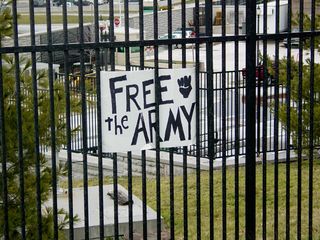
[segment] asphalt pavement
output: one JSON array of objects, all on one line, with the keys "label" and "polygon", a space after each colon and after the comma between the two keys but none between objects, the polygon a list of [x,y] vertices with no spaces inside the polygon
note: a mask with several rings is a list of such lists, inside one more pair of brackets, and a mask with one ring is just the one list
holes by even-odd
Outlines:
[{"label": "asphalt pavement", "polygon": [[[227,71],[235,70],[235,46],[234,42],[227,42],[226,45],[225,59],[226,59],[225,65]],[[213,43],[213,71],[218,72],[222,70],[222,43]],[[239,42],[238,55],[239,53],[239,69],[245,68],[245,56],[246,46],[245,42]],[[195,62],[195,55],[196,53],[195,44],[188,44],[186,47],[186,58],[188,62]],[[173,47],[172,57],[174,61],[182,61],[182,49]],[[199,50],[200,57],[200,61],[206,66],[206,49],[205,44],[201,44]],[[275,54],[275,43],[270,41],[267,45],[267,53],[270,58],[274,58]],[[287,54],[287,48],[280,42],[279,53],[279,58],[286,58]],[[159,59],[168,59],[168,52],[167,48],[161,48],[159,55]],[[306,62],[310,57],[310,50],[303,49],[303,61]],[[299,49],[295,48],[291,48],[291,54],[297,61],[299,54]],[[315,63],[320,63],[320,56],[319,52],[315,49]],[[260,42],[259,47],[261,53],[263,50],[263,46]],[[153,59],[153,54],[150,54],[146,59]]]}]

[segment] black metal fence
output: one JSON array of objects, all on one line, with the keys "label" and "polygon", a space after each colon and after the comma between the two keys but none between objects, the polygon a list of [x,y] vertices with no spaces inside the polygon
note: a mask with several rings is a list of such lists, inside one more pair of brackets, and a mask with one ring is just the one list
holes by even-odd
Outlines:
[{"label": "black metal fence", "polygon": [[[238,72],[230,71],[225,72],[226,89],[222,89],[222,72],[213,72],[213,78],[214,84],[213,95],[215,123],[214,125],[215,133],[213,135],[216,141],[215,148],[215,155],[217,158],[222,157],[222,98],[222,91],[226,93],[226,125],[227,130],[226,141],[227,157],[234,157],[235,153],[235,131],[239,131],[240,155],[245,154],[244,148],[245,144],[245,70],[239,70]],[[95,76],[87,76],[85,79],[87,90],[87,98],[89,103],[87,115],[88,121],[88,136],[87,141],[89,153],[96,155],[98,144],[97,114],[96,107],[96,93]],[[206,111],[207,107],[206,98],[206,93],[208,90],[206,86],[206,72],[200,72],[199,81],[199,93],[200,97],[199,101],[200,115],[200,157],[208,157],[208,144],[207,117]],[[274,151],[274,145],[273,141],[274,137],[274,115],[271,113],[275,110],[272,105],[274,101],[274,95],[275,87],[271,78],[267,85],[269,101],[268,99],[267,129],[266,138],[268,152]],[[257,107],[256,111],[257,115],[257,132],[260,128],[259,140],[257,140],[257,155],[262,151],[262,119],[263,108],[262,103],[263,87],[258,82],[258,76],[257,79],[256,87],[257,97],[256,101]],[[82,152],[83,148],[83,140],[80,133],[72,137],[72,151],[78,152]],[[286,149],[286,137],[285,130],[280,123],[279,127],[280,131],[278,137],[279,141],[278,150],[282,151]],[[70,74],[70,87],[76,96],[80,90],[79,82],[80,76]],[[82,113],[75,113],[72,118],[73,127],[81,126]],[[237,101],[239,104],[238,108],[240,125],[236,127],[235,122],[236,95],[238,95]],[[196,156],[197,152],[197,145],[190,145],[187,152],[189,156]],[[285,90],[281,85],[279,88],[279,95],[283,97],[278,99],[280,104],[284,104]],[[56,74],[56,80],[65,84],[64,74]],[[175,153],[183,154],[183,147],[174,149]],[[131,66],[131,71],[139,70],[139,66]],[[235,84],[236,75],[238,80],[237,86]],[[149,66],[148,69],[154,69]],[[290,143],[292,149],[292,140]],[[105,152],[105,156],[109,155]]]},{"label": "black metal fence", "polygon": [[[35,11],[33,0],[28,1],[28,12],[24,2],[13,1],[9,3],[0,0],[0,81],[0,147],[1,151],[0,190],[0,239],[7,239],[122,239],[228,239],[307,239],[319,239],[320,224],[319,190],[316,186],[320,183],[319,147],[319,47],[318,8],[316,0],[310,0],[310,12],[304,11],[304,0],[299,1],[299,16],[291,12],[295,1],[258,2],[254,0],[247,0],[244,13],[240,11],[239,0],[227,6],[224,0],[218,8],[210,1],[167,1],[163,11],[158,11],[160,1],[152,1],[153,13],[152,22],[145,21],[147,1],[110,1],[106,4],[96,0],[89,7],[87,1],[79,0],[76,7],[65,0],[58,9],[48,0],[44,8]],[[101,85],[101,71],[134,70],[132,48],[139,48],[137,61],[140,70],[147,69],[151,59],[156,79],[162,66],[160,56],[164,51],[168,69],[172,68],[178,57],[182,69],[192,62],[196,75],[196,145],[179,148],[160,149],[159,122],[156,123],[156,142],[154,151],[148,151],[105,154],[102,150]],[[47,44],[39,44],[36,25],[40,15],[46,17]],[[68,27],[73,15],[77,15],[76,22],[79,28],[78,42],[70,42]],[[78,51],[81,72],[76,74],[69,72],[73,51]],[[54,20],[62,19],[61,42],[53,41]],[[93,34],[89,38],[84,31],[85,20],[88,15],[93,26]],[[130,28],[130,15],[138,15],[139,28],[135,33]],[[39,73],[38,59],[43,52],[46,56],[46,70]],[[94,64],[93,77],[87,75],[85,60],[89,57]],[[54,63],[54,54],[63,52],[64,63],[57,68]],[[124,65],[119,66],[118,48],[124,48]],[[166,25],[168,36],[160,39],[159,25]],[[173,21],[180,21],[180,35],[174,32]],[[27,34],[21,34],[23,20],[28,22]],[[156,119],[159,119],[159,98],[156,97]],[[145,39],[145,31],[153,31],[153,39]],[[173,8],[181,9],[178,19],[173,14]],[[120,22],[124,26],[121,34],[115,29]],[[187,10],[193,8],[192,19],[187,19]],[[298,50],[293,50],[291,44],[298,40]],[[195,33],[188,39],[187,32],[191,27]],[[287,48],[280,47],[282,39],[286,39]],[[108,42],[101,38],[108,30]],[[218,64],[221,70],[218,74],[214,70]],[[153,53],[146,54],[151,45]],[[300,29],[296,33],[293,23]],[[136,6],[135,12],[129,10]],[[156,83],[155,91],[160,89]],[[239,19],[245,19],[244,25]]]}]

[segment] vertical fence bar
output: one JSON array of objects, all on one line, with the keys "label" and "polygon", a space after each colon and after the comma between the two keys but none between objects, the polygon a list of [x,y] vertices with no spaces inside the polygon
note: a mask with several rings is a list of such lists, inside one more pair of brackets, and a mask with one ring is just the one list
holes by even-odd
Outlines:
[{"label": "vertical fence bar", "polygon": [[[169,151],[169,166],[170,190],[170,239],[174,240],[175,238],[175,219],[174,214],[175,216],[174,199],[174,152],[172,148],[170,148]],[[168,0],[168,13],[167,17],[168,21],[168,38],[172,40],[172,0]],[[168,68],[172,68],[172,44],[168,44]]]},{"label": "vertical fence bar", "polygon": [[174,212],[175,214],[174,202],[175,198],[174,197],[174,157],[173,150],[171,147],[169,154],[170,173],[170,212],[170,239],[175,239],[175,223]]},{"label": "vertical fence bar", "polygon": [[[114,11],[114,1],[109,1],[109,17],[110,29],[109,27],[110,42],[114,42],[115,41],[114,24],[114,18],[115,20]],[[110,49],[110,58],[111,70],[114,71],[115,69],[115,49],[116,48],[112,47]]]},{"label": "vertical fence bar", "polygon": [[[201,240],[201,171],[200,158],[201,154],[200,139],[200,107],[201,101],[200,96],[200,80],[201,82],[200,75],[200,47],[199,43],[196,43],[195,61],[196,73],[196,200],[197,208],[196,206],[197,214],[197,220],[196,218],[197,226],[197,240]],[[194,16],[195,35],[198,39],[199,37],[199,0],[195,0]]]},{"label": "vertical fence bar", "polygon": [[66,109],[66,125],[67,147],[67,154],[68,176],[68,202],[69,208],[68,213],[70,218],[69,221],[69,239],[74,239],[74,224],[73,219],[74,215],[73,210],[73,184],[72,175],[73,177],[72,170],[72,155],[71,150],[72,152],[71,143],[71,127],[70,120],[71,116],[70,101],[70,84],[69,77],[68,64],[67,60],[69,56],[68,50],[64,52],[65,61],[64,66],[65,72],[64,77],[65,77]]},{"label": "vertical fence bar", "polygon": [[[3,228],[3,236],[5,240],[9,239],[9,222],[8,201],[8,191],[7,170],[7,155],[6,142],[5,125],[4,98],[4,88],[2,60],[2,54],[0,54],[0,132],[1,136],[0,141],[1,139],[0,145],[2,165],[2,192],[1,190],[2,198],[3,202],[0,204],[3,204],[3,215],[3,219],[4,225],[2,226]],[[1,42],[2,40],[0,37],[0,45],[1,47]]]},{"label": "vertical fence bar", "polygon": [[[115,198],[114,199],[114,238],[117,240],[119,239],[119,219],[118,212],[119,214],[118,207],[118,172],[117,157],[117,153],[113,153],[112,157],[113,161],[113,190]],[[114,42],[114,36],[115,38],[114,31],[114,3],[113,1],[109,1],[109,13],[110,31],[109,33],[110,37],[110,42]],[[111,70],[114,71],[115,69],[115,48],[113,47],[111,48],[110,49],[110,56]]]},{"label": "vertical fence bar", "polygon": [[[257,51],[256,49],[257,56],[256,54],[256,73],[258,70],[258,76],[256,76],[257,80],[257,88],[256,86],[257,91],[256,116],[257,116],[256,123],[257,121],[256,128],[256,135],[257,140],[256,147],[257,154],[256,152],[257,157],[260,157],[261,142],[260,141],[261,137],[260,133],[261,119],[261,73],[260,58],[259,60],[260,54],[260,40],[259,35],[256,42]],[[259,5],[257,4],[256,12],[257,22],[257,35],[261,34],[260,33],[260,3]]]},{"label": "vertical fence bar", "polygon": [[129,200],[128,208],[128,212],[129,230],[129,234],[128,232],[129,239],[133,239],[133,208],[132,203],[133,205],[132,194],[132,152],[128,152],[127,154],[128,160],[128,202]]},{"label": "vertical fence bar", "polygon": [[[279,190],[278,177],[279,172],[278,167],[278,157],[279,135],[279,128],[278,130],[279,124],[279,41],[277,38],[275,41],[275,61],[274,65],[275,69],[275,94],[274,117],[274,230],[274,239],[277,240],[278,238],[278,223],[279,225],[278,216],[278,194]],[[275,11],[276,28],[275,30],[276,34],[279,34],[280,11],[280,7],[279,0],[276,0],[276,13]]]},{"label": "vertical fence bar", "polygon": [[[303,85],[302,83],[304,75],[303,74],[303,40],[300,34],[299,36],[299,61],[298,65],[299,73],[298,77],[299,81],[298,86],[298,138],[298,158],[297,181],[297,239],[301,239],[301,216],[302,206],[301,202],[302,190],[301,183],[302,185],[302,150],[303,146],[302,141],[302,112],[303,108],[302,93],[302,89]],[[300,0],[299,13],[299,33],[303,32],[304,4],[304,0]]]},{"label": "vertical fence bar", "polygon": [[[234,202],[235,207],[234,212],[235,219],[234,220],[235,236],[235,240],[239,240],[239,126],[239,71],[239,41],[235,39],[235,49],[234,47],[235,55],[235,91],[235,123],[234,121],[235,127],[235,153],[234,184],[235,188],[234,189],[234,193],[235,197]],[[235,0],[234,7],[235,5],[235,36],[239,36],[239,0]]]},{"label": "vertical fence bar", "polygon": [[[133,239],[133,216],[132,187],[132,154],[133,153],[129,152],[127,153],[128,161],[127,165],[128,169],[128,202],[129,200],[128,211],[129,231],[128,235],[129,239]],[[125,42],[129,42],[129,2],[130,1],[126,0],[124,2],[124,10],[125,18],[124,16],[125,22]],[[126,66],[125,67],[128,72],[130,69],[130,47],[126,47],[125,50],[125,62]]]},{"label": "vertical fence bar", "polygon": [[245,219],[246,227],[246,239],[255,239],[256,237],[255,231],[256,227],[256,202],[255,198],[256,192],[255,190],[256,186],[256,170],[255,147],[255,115],[256,99],[255,92],[256,86],[255,81],[256,43],[256,0],[246,0],[246,33],[247,37],[246,44],[246,115],[246,154],[245,185],[246,192],[245,196],[246,206],[246,215]]},{"label": "vertical fence bar", "polygon": [[[172,8],[172,0],[168,0],[168,13],[167,17],[168,25],[168,39],[172,39]],[[168,68],[172,68],[172,53],[173,47],[172,49],[172,44],[169,44],[168,47]],[[173,168],[173,165],[172,166]]]},{"label": "vertical fence bar", "polygon": [[[140,41],[144,41],[144,10],[143,12],[144,7],[143,0],[139,0],[139,39]],[[144,57],[145,52],[144,50],[145,46],[140,46],[140,69],[143,70],[144,68],[144,61],[145,55]]]},{"label": "vertical fence bar", "polygon": [[[58,217],[57,194],[57,161],[56,150],[57,152],[56,143],[56,129],[55,114],[54,95],[54,91],[53,66],[53,54],[51,50],[48,53],[48,65],[49,85],[50,107],[50,121],[51,143],[51,156],[52,160],[51,164],[52,170],[52,187],[53,207],[53,211],[54,233],[54,239],[58,239]],[[51,2],[47,0],[46,5],[46,11],[47,17],[46,15],[47,25],[47,40],[48,46],[52,46],[53,41],[52,38],[51,14]]]},{"label": "vertical fence bar", "polygon": [[146,172],[146,151],[142,151],[141,153],[142,163],[142,195],[143,207],[142,211],[143,219],[143,239],[146,240],[147,240],[148,235],[147,220],[147,190],[146,177],[147,179]]},{"label": "vertical fence bar", "polygon": [[[144,151],[141,151],[142,169],[142,202],[143,206],[142,209],[143,229],[143,240],[147,240],[148,235],[147,216],[147,185],[146,181],[147,177],[146,170],[146,151],[142,150]],[[144,7],[143,0],[139,0],[139,39],[140,41],[144,41],[144,14],[143,9]],[[144,58],[145,60],[144,53],[144,46],[140,46],[140,69],[143,70],[144,68]]]},{"label": "vertical fence bar", "polygon": [[[130,41],[129,36],[129,2],[130,1],[126,0],[124,2],[124,17],[125,27],[124,25],[125,33],[125,41],[126,43]],[[130,47],[125,47],[125,64],[126,71],[129,71],[130,69]]]},{"label": "vertical fence bar", "polygon": [[[42,240],[42,225],[41,202],[41,189],[40,184],[41,180],[40,173],[40,161],[39,132],[38,125],[39,127],[38,110],[38,91],[37,82],[36,75],[37,77],[36,60],[36,52],[32,50],[31,54],[32,68],[31,73],[32,79],[33,99],[34,117],[33,115],[34,123],[34,127],[35,157],[36,161],[35,162],[36,186],[36,190],[37,212],[37,239]],[[31,45],[34,46],[36,45],[35,38],[35,31],[34,4],[34,0],[29,1],[30,25]]]},{"label": "vertical fence bar", "polygon": [[[65,86],[66,114],[66,127],[67,155],[68,177],[68,194],[69,216],[69,239],[74,240],[74,224],[73,219],[74,215],[73,206],[73,188],[72,171],[72,167],[71,140],[72,142],[71,133],[71,125],[70,121],[71,117],[70,98],[70,89],[69,70],[69,66],[68,61],[69,57],[69,53],[66,49],[64,52],[64,81]],[[64,45],[68,45],[68,37],[69,37],[68,33],[67,10],[67,5],[65,1],[62,6],[63,18]]]},{"label": "vertical fence bar", "polygon": [[114,189],[113,190],[115,198],[114,199],[114,237],[115,239],[119,239],[119,224],[118,207],[118,180],[117,173],[118,169],[117,162],[117,154],[115,153],[113,153],[113,185]]},{"label": "vertical fence bar", "polygon": [[[97,102],[96,106],[97,112],[97,124],[98,146],[98,171],[99,205],[99,233],[100,239],[104,239],[105,235],[104,224],[104,196],[103,183],[104,185],[103,176],[103,169],[102,146],[102,132],[101,103],[101,78],[100,74],[101,64],[101,52],[103,52],[99,47],[95,48],[96,70],[96,86]],[[94,40],[96,44],[100,42],[100,37],[99,20],[99,13],[98,2],[99,1],[95,0],[94,7]],[[109,34],[110,37],[110,31]]]},{"label": "vertical fence bar", "polygon": [[[182,34],[182,38],[186,38],[186,29],[185,31],[186,25],[186,2],[185,0],[181,0],[181,24]],[[181,45],[182,49],[182,59],[186,59],[186,45],[184,41],[183,42]],[[180,45],[179,43],[178,47]],[[183,66],[183,61],[182,64]]]},{"label": "vertical fence bar", "polygon": [[[187,171],[187,153],[188,149],[185,145],[183,148],[183,215],[184,235],[184,239],[188,239],[188,192]],[[181,20],[182,38],[186,38],[186,4],[185,0],[181,0]],[[182,68],[186,68],[186,45],[184,42],[182,45]]]},{"label": "vertical fence bar", "polygon": [[[20,206],[20,210],[21,238],[26,240],[26,227],[25,229],[26,224],[25,203],[25,195],[24,172],[24,161],[23,157],[22,126],[21,100],[20,70],[20,63],[19,52],[14,53],[15,75],[15,98],[16,102],[17,120],[17,127],[18,149],[18,158],[19,174]],[[15,0],[12,3],[13,30],[14,43],[14,47],[19,47],[18,34],[18,22],[17,5],[17,1]]]},{"label": "vertical fence bar", "polygon": [[[267,162],[268,140],[268,110],[268,78],[269,76],[267,62],[268,57],[267,52],[267,40],[263,40],[263,74],[264,78],[263,87],[263,113],[262,120],[263,118],[262,129],[262,149],[263,153],[262,158],[262,239],[265,240],[267,239]],[[263,34],[266,35],[268,27],[267,16],[268,9],[267,6],[267,1],[264,1],[263,6]],[[259,89],[260,92],[260,86]]]},{"label": "vertical fence bar", "polygon": [[187,180],[188,182],[187,163],[187,147],[183,147],[183,205],[184,231],[184,239],[188,239],[188,187]]},{"label": "vertical fence bar", "polygon": [[[160,128],[159,121],[160,118],[159,113],[159,102],[160,98],[159,94],[160,84],[158,80],[159,76],[159,52],[158,45],[154,45],[154,56],[155,62],[154,60],[155,76],[155,91],[156,115],[155,113],[156,119],[157,119],[155,128],[156,130],[156,185],[157,199],[156,203],[157,215],[157,239],[160,240],[161,238],[161,175],[160,170],[161,172],[160,165],[160,141],[159,126]],[[157,40],[158,38],[158,2],[157,0],[153,0],[153,21],[154,39]]]},{"label": "vertical fence bar", "polygon": [[287,61],[286,84],[286,101],[285,99],[286,107],[286,240],[290,240],[290,231],[291,233],[290,220],[291,216],[290,209],[290,197],[291,193],[290,188],[290,160],[291,156],[290,151],[290,141],[291,135],[290,137],[291,127],[291,116],[290,112],[291,100],[291,35],[290,37],[291,29],[292,7],[292,1],[288,0],[288,32],[287,41],[288,45],[287,50],[286,56],[287,54]]},{"label": "vertical fence bar", "polygon": [[[81,112],[82,118],[81,116],[82,124],[82,144],[83,166],[83,186],[84,214],[85,238],[86,240],[90,238],[89,233],[89,210],[88,189],[88,170],[87,155],[88,151],[87,142],[88,144],[87,137],[88,133],[87,126],[87,106],[86,101],[85,70],[84,63],[85,65],[84,54],[84,50],[82,47],[80,50],[80,80],[81,102]],[[83,15],[83,11],[82,0],[80,0],[78,8],[79,14],[79,42],[82,46],[84,43],[84,38]]]},{"label": "vertical fence bar", "polygon": [[[214,115],[213,92],[214,87],[213,84],[213,56],[212,52],[213,52],[212,42],[206,42],[206,46],[207,54],[206,52],[207,80],[207,120],[208,142],[208,147],[209,169],[209,187],[210,223],[210,240],[214,240],[214,187],[213,168],[214,154],[215,156],[214,149],[214,143],[213,139],[214,135]],[[205,12],[206,26],[205,24],[206,32],[206,37],[212,37],[212,1],[206,0],[205,3]]]},{"label": "vertical fence bar", "polygon": [[[221,77],[222,83],[221,82],[222,94],[221,93],[222,101],[222,239],[227,239],[227,191],[226,170],[226,166],[227,142],[227,138],[226,113],[227,109],[226,108],[226,86],[227,88],[226,79],[226,43],[225,39],[222,39],[222,73]],[[224,0],[222,3],[222,36],[223,38],[226,36],[226,3]]]},{"label": "vertical fence bar", "polygon": [[[315,54],[315,39],[312,33],[310,40],[310,103],[309,126],[310,130],[309,135],[309,194],[308,199],[309,197],[308,208],[308,231],[309,239],[312,240],[313,238],[313,171],[314,163],[313,165],[314,157],[314,152],[313,154],[314,148],[314,99],[315,87],[314,76],[315,70],[314,72]],[[316,26],[316,13],[315,11],[316,7],[315,0],[312,0],[311,5],[311,32],[314,33]]]},{"label": "vertical fence bar", "polygon": [[[235,90],[234,82],[236,73],[233,75],[229,73],[226,73],[226,77],[228,81],[227,85],[228,89],[227,91],[228,93],[228,99],[230,99],[230,103],[233,103],[234,101],[234,96],[231,92]],[[226,111],[228,115],[228,117],[231,112],[231,114],[235,112],[234,105],[232,104],[227,104],[227,109]],[[229,135],[227,135],[227,141],[228,143],[232,141],[233,143],[235,140],[233,134],[234,133],[234,129],[233,129],[231,134]],[[227,147],[227,156],[229,156],[233,154],[232,151],[232,147]],[[227,128],[229,129],[233,127],[233,125],[232,120],[227,122]],[[235,44],[235,42],[232,43]]]}]

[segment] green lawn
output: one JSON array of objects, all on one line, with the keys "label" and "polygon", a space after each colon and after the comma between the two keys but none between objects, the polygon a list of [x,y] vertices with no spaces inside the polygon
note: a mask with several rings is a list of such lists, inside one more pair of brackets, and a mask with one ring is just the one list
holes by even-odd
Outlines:
[{"label": "green lawn", "polygon": [[[29,21],[30,16],[28,15],[20,15],[18,20],[18,24],[30,24],[30,19]],[[60,15],[52,15],[51,18],[52,24],[62,24],[63,22],[63,17]],[[35,19],[35,23],[38,24],[46,24],[46,15],[36,15]],[[75,15],[69,15],[68,18],[68,23],[72,24],[79,23],[79,17]],[[88,23],[93,21],[93,20],[92,16],[85,15],[87,16],[83,16],[83,19],[84,23]]]},{"label": "green lawn", "polygon": [[[201,227],[202,239],[209,239],[209,173],[205,171],[201,173]],[[222,175],[219,169],[214,172],[214,215],[215,239],[221,239],[222,225]],[[174,182],[175,196],[174,194],[175,210],[175,231],[176,239],[183,239],[183,180],[182,176],[176,176]],[[274,164],[267,164],[267,239],[273,239],[274,211]],[[188,222],[189,226],[188,231],[190,239],[196,239],[196,174],[189,174],[188,179]],[[278,180],[279,188],[278,197],[279,207],[278,211],[279,221],[279,239],[285,239],[285,207],[286,185],[286,164],[279,164],[279,176]],[[234,175],[235,169],[231,167],[227,169],[227,239],[234,239]],[[318,159],[314,164],[314,177],[313,181],[314,185],[313,197],[314,201],[313,211],[314,221],[314,239],[320,239],[320,190],[319,186],[320,182],[320,163]],[[301,203],[302,209],[302,239],[307,239],[308,229],[308,177],[309,165],[306,160],[302,165],[302,199]],[[290,176],[291,180],[290,184],[291,198],[291,218],[290,222],[291,226],[291,239],[296,239],[297,193],[297,163],[293,162],[290,166],[291,172]],[[169,177],[161,176],[161,215],[163,216],[166,228],[169,232],[170,220],[170,190]],[[245,192],[244,188],[245,178],[245,167],[239,167],[239,189],[240,239],[244,239],[245,227],[244,219],[245,217]],[[256,189],[257,213],[256,218],[257,224],[257,239],[261,239],[262,229],[262,165],[257,165],[257,185]],[[155,178],[149,178],[147,181],[147,200],[148,204],[151,208],[156,209],[156,199],[157,199]],[[141,198],[142,182],[140,177],[133,177],[133,190],[135,195]],[[126,187],[127,183],[127,178],[120,178],[118,183]],[[90,185],[97,185],[97,180],[91,180]],[[111,179],[106,177],[105,184],[111,183]],[[81,182],[74,182],[75,186],[81,185]]]}]

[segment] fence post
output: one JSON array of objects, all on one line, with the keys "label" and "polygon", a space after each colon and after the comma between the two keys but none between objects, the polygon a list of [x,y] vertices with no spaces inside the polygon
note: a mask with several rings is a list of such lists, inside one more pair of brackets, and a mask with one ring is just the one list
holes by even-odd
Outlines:
[{"label": "fence post", "polygon": [[246,70],[246,170],[245,174],[246,178],[245,184],[246,194],[245,196],[246,200],[246,215],[245,219],[246,227],[246,239],[255,239],[255,235],[256,221],[255,217],[256,213],[256,203],[255,199],[256,191],[256,172],[255,139],[256,131],[255,126],[256,96],[255,75],[256,51],[256,0],[247,0],[246,3]]}]

